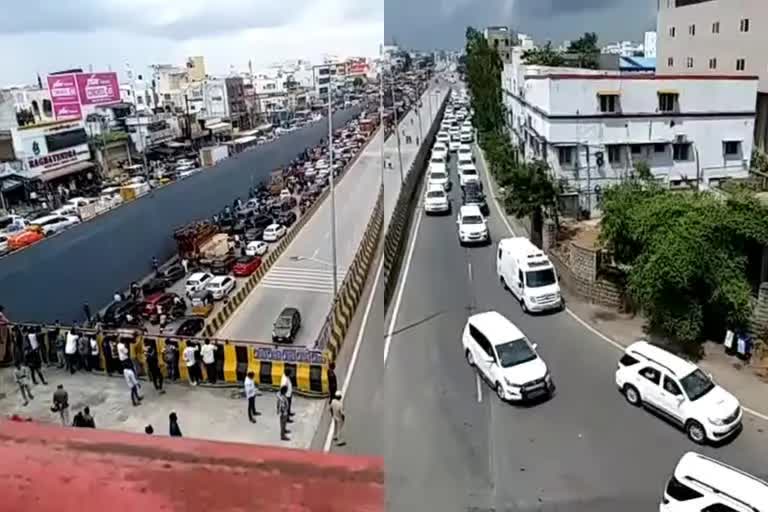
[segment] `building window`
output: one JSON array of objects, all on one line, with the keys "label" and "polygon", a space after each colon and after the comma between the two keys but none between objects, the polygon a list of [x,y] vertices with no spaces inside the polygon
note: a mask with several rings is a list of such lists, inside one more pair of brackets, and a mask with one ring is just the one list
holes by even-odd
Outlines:
[{"label": "building window", "polygon": [[669,27],[669,36],[674,38],[676,35],[676,30],[674,26],[670,26],[672,27]]},{"label": "building window", "polygon": [[744,71],[745,69],[745,59],[741,58],[743,59],[737,59],[736,68],[737,71]]},{"label": "building window", "polygon": [[621,146],[617,145],[607,145],[608,155],[608,159],[609,163],[613,164],[617,164],[621,163],[622,158],[621,157]]},{"label": "building window", "polygon": [[43,115],[46,117],[52,117],[53,115],[52,105],[51,101],[47,99],[43,99]]},{"label": "building window", "polygon": [[690,161],[690,143],[677,143],[673,145],[673,161]]},{"label": "building window", "polygon": [[712,33],[717,34],[721,33],[720,32],[720,25],[719,20],[718,22],[714,22],[712,25]]},{"label": "building window", "polygon": [[666,145],[665,144],[657,143],[655,144],[654,145],[654,152],[657,153],[665,153],[666,149]]},{"label": "building window", "polygon": [[615,113],[617,110],[618,96],[614,94],[599,94],[600,108],[601,113]]},{"label": "building window", "polygon": [[743,32],[749,32],[750,24],[750,20],[748,19],[742,19],[740,23],[740,31]]},{"label": "building window", "polygon": [[678,93],[659,93],[659,112],[673,112],[677,110],[678,100]]},{"label": "building window", "polygon": [[673,57],[669,57],[667,63],[668,67],[674,67],[674,61]]},{"label": "building window", "polygon": [[740,156],[741,142],[739,141],[724,141],[724,153],[726,157],[733,156]]},{"label": "building window", "polygon": [[689,35],[691,36],[695,36],[695,28],[696,28],[695,24],[691,24],[693,25],[689,25],[688,29],[689,31]]},{"label": "building window", "polygon": [[717,67],[717,60],[716,58],[712,58],[710,59],[709,60],[709,69],[716,69]]},{"label": "building window", "polygon": [[562,146],[558,148],[558,159],[561,166],[569,165],[573,165],[573,152],[574,148],[570,146]]},{"label": "building window", "polygon": [[642,150],[642,145],[638,144],[632,144],[631,147],[631,152],[633,155],[637,155],[641,154]]},{"label": "building window", "polygon": [[694,62],[693,58],[692,57],[688,57],[686,60],[686,64],[687,68],[693,68]]}]

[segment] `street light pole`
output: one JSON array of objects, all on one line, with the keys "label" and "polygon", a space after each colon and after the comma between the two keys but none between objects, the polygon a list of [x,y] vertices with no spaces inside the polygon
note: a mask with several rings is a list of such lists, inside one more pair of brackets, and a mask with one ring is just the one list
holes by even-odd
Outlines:
[{"label": "street light pole", "polygon": [[337,258],[336,247],[336,228],[335,205],[335,178],[333,162],[333,131],[332,108],[332,95],[331,93],[332,81],[330,73],[330,65],[329,63],[328,93],[328,141],[329,155],[330,177],[331,220],[331,234],[333,277],[333,283],[334,297],[338,294]]},{"label": "street light pole", "polygon": [[385,158],[384,144],[385,140],[384,109],[384,77],[383,66],[380,72],[380,89],[379,93],[380,97],[380,129],[382,136],[382,140],[380,149],[381,169],[381,185],[384,186]]},{"label": "street light pole", "polygon": [[398,116],[397,115],[397,110],[395,102],[394,83],[394,73],[392,77],[391,89],[391,93],[393,106],[394,122],[394,126],[396,133],[397,146],[398,156],[400,171],[401,183],[404,183],[404,175],[402,158]]},{"label": "street light pole", "polygon": [[423,137],[423,129],[422,122],[421,111],[423,104],[423,92],[419,90],[418,101],[416,111],[418,117],[419,123],[419,130],[420,136],[419,138],[420,144],[423,143],[424,138]]}]

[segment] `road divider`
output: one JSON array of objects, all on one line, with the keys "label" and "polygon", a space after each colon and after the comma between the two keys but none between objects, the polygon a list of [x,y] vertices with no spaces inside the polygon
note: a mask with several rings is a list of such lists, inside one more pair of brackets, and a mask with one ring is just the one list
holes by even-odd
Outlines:
[{"label": "road divider", "polygon": [[376,204],[360,244],[347,274],[339,289],[332,306],[315,344],[315,348],[323,351],[325,363],[335,362],[360,301],[380,239],[384,221],[383,206],[384,191],[381,185]]},{"label": "road divider", "polygon": [[450,94],[445,96],[431,125],[414,159],[405,176],[390,220],[387,226],[384,239],[384,301],[385,311],[388,307],[396,286],[401,265],[406,241],[416,198],[416,192],[427,168],[431,148],[440,125]]}]

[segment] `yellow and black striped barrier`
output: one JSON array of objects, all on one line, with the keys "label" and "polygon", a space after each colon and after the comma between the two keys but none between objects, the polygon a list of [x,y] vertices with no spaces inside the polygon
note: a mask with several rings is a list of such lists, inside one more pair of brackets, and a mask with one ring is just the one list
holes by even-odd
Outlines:
[{"label": "yellow and black striped barrier", "polygon": [[383,196],[384,192],[382,187],[379,193],[377,201],[354,259],[334,301],[331,312],[316,346],[323,349],[327,361],[335,361],[337,357],[358,305],[379,243],[383,225]]}]

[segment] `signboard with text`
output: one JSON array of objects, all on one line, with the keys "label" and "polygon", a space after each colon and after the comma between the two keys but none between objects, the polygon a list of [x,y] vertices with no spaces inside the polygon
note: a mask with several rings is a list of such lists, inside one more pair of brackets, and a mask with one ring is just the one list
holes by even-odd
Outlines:
[{"label": "signboard with text", "polygon": [[106,105],[120,102],[120,94],[117,74],[113,72],[101,72],[97,73],[73,73],[57,75],[48,75],[47,81],[56,120],[65,120],[82,119],[82,105]]}]

